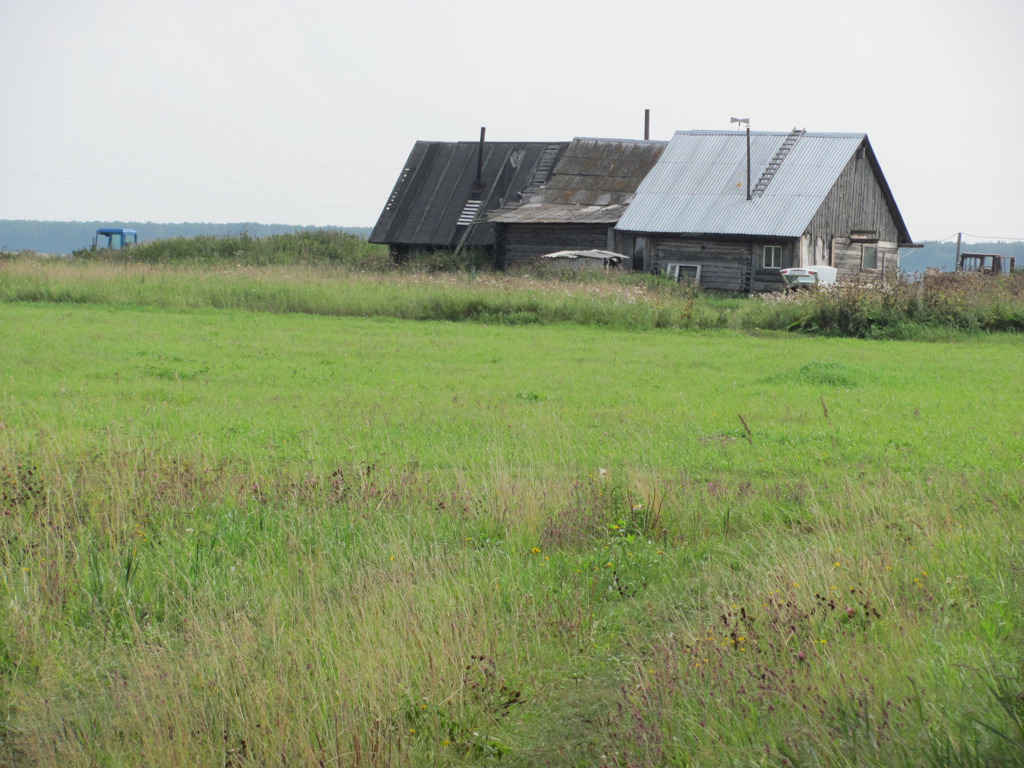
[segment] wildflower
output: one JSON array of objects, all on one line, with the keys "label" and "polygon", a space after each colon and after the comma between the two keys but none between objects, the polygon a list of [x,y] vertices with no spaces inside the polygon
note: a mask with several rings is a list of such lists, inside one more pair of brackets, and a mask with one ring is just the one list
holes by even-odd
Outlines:
[{"label": "wildflower", "polygon": [[539,548],[535,547],[531,550],[532,555],[533,554],[538,554],[542,551]]}]

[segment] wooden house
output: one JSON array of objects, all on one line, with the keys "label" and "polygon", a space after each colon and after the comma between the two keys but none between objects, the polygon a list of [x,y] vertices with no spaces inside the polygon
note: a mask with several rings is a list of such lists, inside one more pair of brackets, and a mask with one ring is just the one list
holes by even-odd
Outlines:
[{"label": "wooden house", "polygon": [[668,142],[577,138],[566,148],[547,182],[510,201],[487,217],[494,228],[496,264],[501,267],[533,260],[546,254],[566,250],[605,250],[632,256],[634,237],[618,235],[615,227],[635,195],[637,188],[662,154]]},{"label": "wooden house", "polygon": [[370,242],[389,245],[395,259],[400,260],[411,253],[439,250],[458,250],[464,247],[492,251],[494,244],[494,230],[482,219],[486,213],[528,195],[545,183],[568,143],[508,142],[485,142],[482,130],[480,142],[441,142],[417,141],[369,238]]},{"label": "wooden house", "polygon": [[887,267],[898,267],[898,248],[913,244],[866,134],[813,133],[795,130],[789,133],[721,131],[678,131],[651,171],[639,186],[633,200],[616,225],[617,238],[626,243],[631,237],[643,250],[634,263],[646,270],[694,280],[702,286],[716,290],[751,292],[784,288],[781,268],[825,264],[838,268],[840,277],[855,274],[881,275]]}]

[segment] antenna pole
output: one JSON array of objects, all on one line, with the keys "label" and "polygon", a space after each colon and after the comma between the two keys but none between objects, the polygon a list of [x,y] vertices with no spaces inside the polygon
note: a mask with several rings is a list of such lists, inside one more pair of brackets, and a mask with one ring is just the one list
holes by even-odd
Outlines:
[{"label": "antenna pole", "polygon": [[746,198],[749,202],[752,198],[751,181],[751,158],[750,135],[750,118],[740,118],[730,117],[730,124],[738,124],[737,129],[741,125],[746,124],[746,157],[747,161],[746,174]]},{"label": "antenna pole", "polygon": [[746,147],[747,169],[747,181],[746,185],[747,191],[746,198],[749,202],[752,198],[751,183],[751,158],[750,135],[750,126],[748,121],[746,128]]}]

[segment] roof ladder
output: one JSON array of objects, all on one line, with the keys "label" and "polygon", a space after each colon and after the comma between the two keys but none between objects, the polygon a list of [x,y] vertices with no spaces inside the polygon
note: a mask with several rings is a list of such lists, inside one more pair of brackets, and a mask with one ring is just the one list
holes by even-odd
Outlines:
[{"label": "roof ladder", "polygon": [[478,199],[469,199],[466,203],[456,223],[456,226],[468,226],[474,222],[484,202]]},{"label": "roof ladder", "polygon": [[799,130],[794,128],[786,138],[768,164],[752,191],[752,196],[761,197],[781,165],[801,137],[806,133],[806,129]]},{"label": "roof ladder", "polygon": [[547,181],[552,171],[558,156],[562,148],[560,144],[553,144],[546,147],[543,151],[529,186],[531,187],[544,185]]}]

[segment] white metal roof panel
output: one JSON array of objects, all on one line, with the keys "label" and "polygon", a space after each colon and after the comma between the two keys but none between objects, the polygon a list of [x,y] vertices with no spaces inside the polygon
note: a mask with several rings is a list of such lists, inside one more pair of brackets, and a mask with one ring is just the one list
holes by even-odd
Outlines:
[{"label": "white metal roof panel", "polygon": [[[746,133],[736,131],[679,131],[637,191],[636,196],[617,226],[621,230],[657,233],[726,234],[797,237],[802,234],[850,158],[865,139],[865,134],[806,133],[800,137],[761,196],[747,200]],[[751,185],[755,186],[763,171],[789,134],[780,132],[751,132]]]}]

